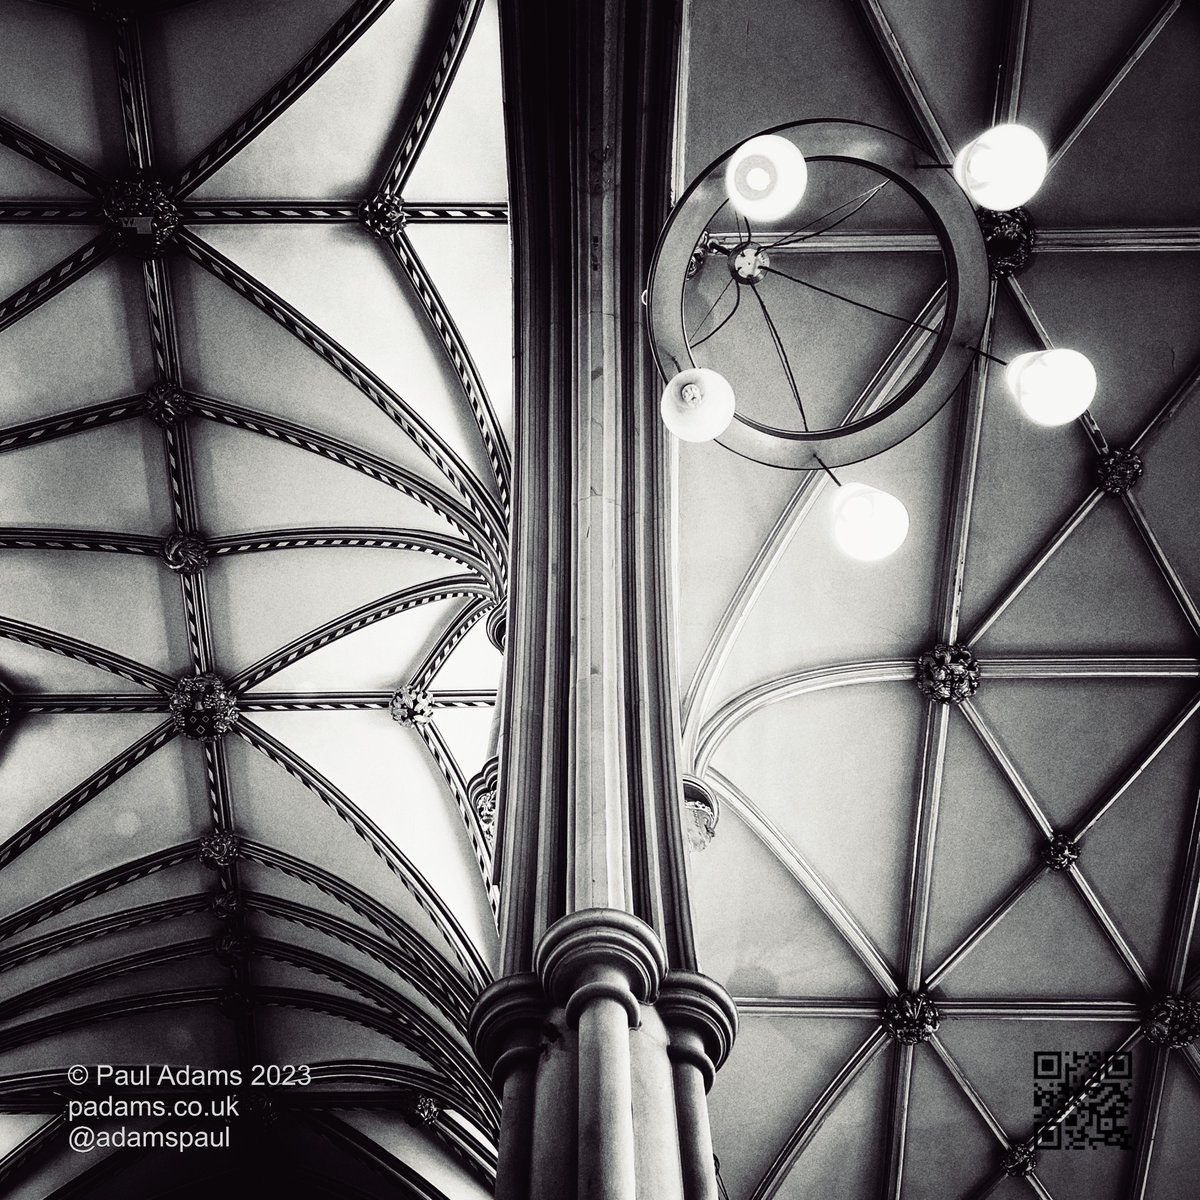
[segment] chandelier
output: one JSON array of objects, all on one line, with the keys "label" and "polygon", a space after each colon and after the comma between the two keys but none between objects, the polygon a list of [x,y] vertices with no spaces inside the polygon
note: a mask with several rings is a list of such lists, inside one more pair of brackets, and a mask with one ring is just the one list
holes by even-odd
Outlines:
[{"label": "chandelier", "polygon": [[[908,512],[899,498],[863,483],[842,486],[832,469],[873,458],[916,432],[943,407],[980,357],[1003,365],[1005,384],[1026,417],[1041,425],[1062,425],[1084,414],[1097,388],[1091,361],[1074,349],[1050,348],[1024,353],[1006,363],[981,349],[989,312],[990,278],[1019,268],[1028,258],[1028,220],[1021,207],[1035,194],[1049,169],[1045,146],[1034,131],[1014,123],[994,126],[966,145],[951,164],[931,162],[923,148],[888,130],[849,120],[815,120],[776,126],[732,148],[709,165],[683,193],[659,238],[645,299],[649,337],[660,372],[667,381],[659,407],[666,426],[682,441],[714,441],[748,459],[781,469],[826,471],[840,488],[833,514],[833,537],[845,553],[864,561],[882,559],[900,547],[908,532]],[[946,272],[937,313],[916,321],[829,285],[824,274],[795,267],[800,250],[818,252],[837,239],[829,236],[886,193],[894,211],[918,214],[929,224]],[[816,295],[928,334],[927,348],[879,402],[823,394],[819,371],[807,378],[792,362],[809,329],[802,311],[803,295]],[[838,185],[867,171],[872,185],[834,205]]]}]

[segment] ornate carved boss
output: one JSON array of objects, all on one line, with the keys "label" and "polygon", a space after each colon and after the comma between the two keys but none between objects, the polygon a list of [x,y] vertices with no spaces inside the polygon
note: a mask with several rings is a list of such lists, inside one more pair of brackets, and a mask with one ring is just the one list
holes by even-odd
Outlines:
[{"label": "ornate carved boss", "polygon": [[104,214],[111,227],[119,236],[123,248],[141,258],[149,259],[160,255],[173,236],[180,221],[179,211],[161,182],[144,172],[139,171],[115,180],[104,197]]},{"label": "ornate carved boss", "polygon": [[964,645],[955,643],[936,645],[917,659],[916,682],[921,694],[941,703],[961,703],[975,694],[979,685],[980,667],[972,652]]},{"label": "ornate carved boss", "polygon": [[881,1020],[885,1030],[894,1040],[912,1046],[926,1041],[940,1028],[940,1015],[932,999],[925,992],[905,992],[887,1001]]},{"label": "ornate carved boss", "polygon": [[224,682],[214,675],[206,673],[180,679],[169,701],[169,711],[176,729],[189,738],[204,740],[220,737],[231,729],[237,718],[236,698]]}]

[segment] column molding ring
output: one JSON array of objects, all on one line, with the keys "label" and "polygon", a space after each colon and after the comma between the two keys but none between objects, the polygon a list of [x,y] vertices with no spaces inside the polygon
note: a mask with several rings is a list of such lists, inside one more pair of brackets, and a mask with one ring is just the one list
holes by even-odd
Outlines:
[{"label": "column molding ring", "polygon": [[704,1078],[706,1092],[710,1088],[717,1072],[727,1059],[736,1037],[739,1021],[736,1007],[725,988],[708,977],[695,972],[673,970],[667,975],[660,992],[657,1008],[672,1038],[667,1052],[672,1060],[690,1062],[700,1070]]},{"label": "column molding ring", "polygon": [[637,916],[614,909],[594,908],[573,912],[555,922],[542,936],[535,954],[535,968],[551,1001],[566,1005],[568,1022],[575,1023],[583,1006],[601,995],[616,999],[626,1007],[632,1028],[640,1024],[640,1004],[654,1002],[667,969],[667,954],[656,932]]}]

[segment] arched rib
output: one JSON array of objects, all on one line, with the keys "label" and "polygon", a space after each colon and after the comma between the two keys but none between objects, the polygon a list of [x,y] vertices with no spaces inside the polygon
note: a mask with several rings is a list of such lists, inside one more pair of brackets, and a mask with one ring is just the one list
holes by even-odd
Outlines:
[{"label": "arched rib", "polygon": [[0,971],[9,970],[28,962],[113,934],[195,913],[207,911],[211,906],[211,898],[205,894],[195,894],[151,902],[134,908],[121,910],[69,926],[12,947],[0,954]]},{"label": "arched rib", "polygon": [[0,203],[0,223],[73,225],[94,224],[104,224],[103,210],[99,205],[66,201],[33,201],[27,202],[11,201]]},{"label": "arched rib", "polygon": [[490,587],[475,575],[461,575],[419,583],[371,602],[300,636],[239,673],[229,683],[235,690],[248,690],[304,657],[338,640],[380,621],[434,601],[466,595],[490,595]]},{"label": "arched rib", "polygon": [[909,659],[897,660],[892,659],[846,663],[808,669],[758,685],[730,699],[708,719],[700,729],[696,742],[695,769],[698,774],[708,774],[711,760],[723,741],[744,721],[764,707],[790,699],[836,688],[880,683],[911,682],[914,677],[914,661]]},{"label": "arched rib", "polygon": [[407,469],[352,445],[298,424],[209,397],[192,396],[189,411],[216,422],[271,438],[345,466],[399,491],[434,511],[467,535],[492,567],[485,575],[494,581],[502,576],[501,560],[478,518],[459,501]]},{"label": "arched rib", "polygon": [[444,49],[419,105],[384,174],[379,190],[393,195],[400,195],[447,95],[483,6],[482,0],[460,0]]},{"label": "arched rib", "polygon": [[497,889],[493,886],[492,854],[484,835],[478,814],[468,799],[467,781],[453,753],[434,722],[416,726],[416,730],[445,783],[462,821],[480,873],[480,882],[488,899],[494,922],[498,920],[499,906]]},{"label": "arched rib", "polygon": [[769,1168],[758,1182],[751,1195],[751,1200],[771,1200],[780,1190],[794,1166],[823,1124],[858,1077],[888,1043],[888,1038],[882,1026],[877,1026],[846,1061],[791,1133]]},{"label": "arched rib", "polygon": [[351,923],[313,907],[267,893],[253,892],[244,897],[247,909],[319,932],[372,959],[416,989],[438,1008],[452,1025],[465,1030],[471,999],[470,994],[452,974],[439,969],[435,961],[438,956],[404,925],[405,940],[402,944],[386,940]]},{"label": "arched rib", "polygon": [[[430,986],[445,994],[453,1006],[467,1009],[483,983],[474,980],[470,987],[440,955],[430,950],[424,940],[390,908],[343,879],[307,860],[294,857],[281,850],[248,840],[241,842],[243,857],[317,889],[380,931],[404,958],[420,966],[430,976]],[[256,903],[264,902],[266,895],[256,893]],[[485,981],[491,977],[488,971]]]},{"label": "arched rib", "polygon": [[390,6],[391,0],[357,0],[286,75],[227,127],[182,169],[171,191],[176,198],[187,196],[243,149],[268,125],[292,104],[332,66]]},{"label": "arched rib", "polygon": [[104,182],[100,174],[65,152],[59,149],[4,117],[0,116],[0,144],[15,151],[40,167],[57,175],[62,179],[94,196],[100,196],[104,188]]},{"label": "arched rib", "polygon": [[737,814],[750,830],[789,873],[855,953],[886,995],[896,995],[899,990],[891,967],[844,903],[791,842],[740,789],[719,772],[709,769],[703,780],[716,790],[722,804]]},{"label": "arched rib", "polygon": [[1167,0],[1141,32],[1094,99],[1087,103],[1073,122],[1069,132],[1050,154],[1049,171],[1055,167],[1159,35],[1164,27],[1180,6],[1180,0]]},{"label": "arched rib", "polygon": [[134,744],[123,751],[13,834],[0,845],[0,869],[4,868],[35,844],[50,831],[113,783],[178,735],[173,721],[168,720],[146,734]]},{"label": "arched rib", "polygon": [[0,637],[36,647],[97,667],[165,695],[173,689],[174,681],[162,673],[119,654],[55,631],[10,618],[0,617]]},{"label": "arched rib", "polygon": [[132,396],[114,401],[105,402],[25,422],[0,429],[0,453],[21,449],[26,446],[54,440],[140,415],[144,408],[144,397]]},{"label": "arched rib", "polygon": [[20,549],[75,550],[157,556],[163,545],[162,539],[144,535],[85,530],[12,527],[0,527],[0,548]]},{"label": "arched rib", "polygon": [[395,423],[458,491],[477,518],[488,540],[502,557],[507,552],[506,519],[498,503],[436,429],[373,372],[277,294],[185,228],[177,235],[176,242],[186,254],[241,296],[259,308],[341,374]]},{"label": "arched rib", "polygon": [[0,941],[6,941],[44,921],[115,889],[191,860],[195,858],[199,843],[193,840],[167,849],[157,851],[95,875],[53,893],[0,921]]},{"label": "arched rib", "polygon": [[234,729],[253,747],[290,774],[332,809],[383,861],[431,919],[465,970],[474,985],[481,989],[488,981],[490,973],[482,957],[445,901],[394,842],[338,788],[281,742],[243,716]]},{"label": "arched rib", "polygon": [[[683,728],[685,757],[693,757],[699,724],[707,712],[713,690],[752,611],[791,542],[818,499],[829,478],[822,472],[807,473],[771,528],[729,602],[714,633],[701,658],[683,704]],[[934,335],[924,328],[907,329],[851,408],[843,424],[862,418],[885,403]],[[945,308],[945,285],[941,285],[924,305],[917,317],[919,325],[938,326]]]},{"label": "arched rib", "polygon": [[302,528],[267,530],[227,535],[208,539],[209,550],[215,556],[269,551],[337,547],[418,551],[443,558],[474,570],[486,579],[492,565],[481,557],[468,542],[436,533],[421,530],[377,527],[306,527]]},{"label": "arched rib", "polygon": [[506,511],[509,504],[510,478],[510,455],[504,434],[480,373],[432,278],[402,228],[387,243],[418,297],[455,370],[469,404],[495,479],[502,505]]},{"label": "arched rib", "polygon": [[471,599],[458,615],[442,630],[434,644],[412,673],[412,685],[424,690],[428,690],[434,678],[469,631],[492,605],[487,598],[477,597]]},{"label": "arched rib", "polygon": [[117,241],[113,234],[106,230],[0,302],[0,331],[6,329],[36,309],[104,261],[117,249]]}]

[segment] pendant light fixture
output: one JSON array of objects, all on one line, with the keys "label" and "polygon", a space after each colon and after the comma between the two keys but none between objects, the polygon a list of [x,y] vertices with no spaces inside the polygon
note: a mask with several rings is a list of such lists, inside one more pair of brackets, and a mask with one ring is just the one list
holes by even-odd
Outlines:
[{"label": "pendant light fixture", "polygon": [[677,373],[667,385],[662,395],[660,409],[663,421],[673,434],[683,440],[693,442],[711,441],[721,435],[729,426],[734,416],[735,404],[734,392],[730,384],[719,372],[706,368],[692,368]]},{"label": "pendant light fixture", "polygon": [[838,547],[851,558],[868,562],[882,560],[897,551],[906,539],[909,528],[909,514],[903,503],[890,493],[863,483],[851,483],[840,487],[833,509],[833,536]]},{"label": "pendant light fixture", "polygon": [[1040,425],[1053,426],[1063,425],[1080,416],[1089,406],[1095,394],[1097,383],[1096,373],[1089,359],[1076,350],[1057,348],[1025,353],[1014,358],[1005,368],[1005,383],[1029,419]]},{"label": "pendant light fixture", "polygon": [[988,130],[967,144],[955,158],[952,170],[955,179],[977,206],[998,211],[1008,211],[1025,204],[1039,189],[1047,174],[1048,158],[1044,143],[1034,131],[1022,125],[1002,124]]},{"label": "pendant light fixture", "polygon": [[729,200],[738,213],[747,219],[766,222],[777,220],[788,215],[798,206],[806,190],[808,173],[804,156],[794,143],[776,134],[765,134],[751,138],[736,149],[728,161],[725,173],[725,185]]}]

